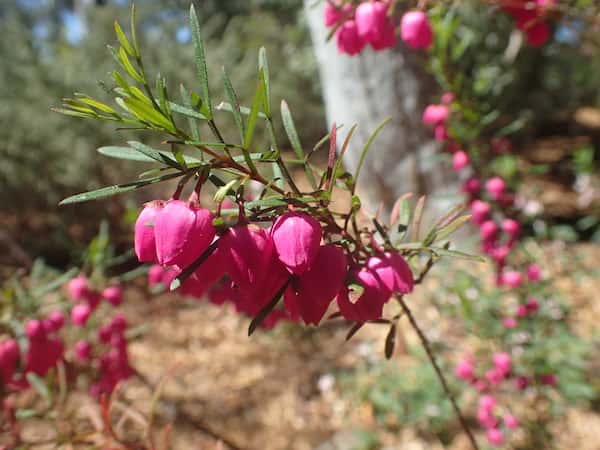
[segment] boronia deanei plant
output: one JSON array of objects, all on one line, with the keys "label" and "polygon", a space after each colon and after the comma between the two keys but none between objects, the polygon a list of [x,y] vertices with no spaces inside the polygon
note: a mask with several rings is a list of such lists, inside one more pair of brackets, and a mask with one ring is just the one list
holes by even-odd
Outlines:
[{"label": "boronia deanei plant", "polygon": [[[412,206],[409,193],[399,198],[388,219],[364,211],[357,188],[361,167],[380,130],[390,119],[384,121],[364,144],[358,166],[353,174],[344,169],[342,160],[357,125],[347,128],[333,124],[330,133],[308,150],[301,142],[288,105],[282,101],[278,112],[273,106],[269,78],[269,67],[264,47],[259,51],[257,85],[252,105],[241,106],[225,68],[221,75],[227,99],[217,105],[212,99],[198,17],[191,6],[190,19],[198,77],[198,91],[181,86],[177,101],[168,93],[166,80],[159,75],[152,84],[147,76],[135,31],[135,8],[131,15],[131,38],[127,37],[118,22],[114,24],[120,47],[111,50],[119,68],[112,73],[115,106],[79,93],[55,110],[71,116],[115,122],[122,129],[147,130],[161,135],[161,149],[130,140],[126,146],[101,147],[98,151],[108,157],[156,164],[155,168],[143,172],[138,180],[75,195],[60,202],[65,205],[102,198],[177,179],[170,199],[148,199],[135,225],[135,250],[139,260],[162,268],[167,286],[198,297],[211,294],[216,286],[239,312],[251,317],[248,333],[283,318],[317,326],[322,320],[345,319],[349,324],[348,339],[368,322],[390,327],[385,346],[386,357],[392,356],[398,322],[404,315],[416,332],[474,448],[478,448],[435,360],[426,337],[418,325],[405,298],[441,257],[480,259],[451,249],[450,235],[468,220],[461,205],[451,210],[426,232],[421,231],[425,197]],[[294,156],[285,155],[276,139],[275,124],[281,120]],[[240,134],[234,141],[226,138],[220,127],[225,120],[232,121]],[[314,163],[315,153],[328,148],[327,166],[320,167]],[[256,139],[258,129],[265,130],[269,143],[266,147]],[[186,200],[182,197],[186,188],[191,192]]]}]

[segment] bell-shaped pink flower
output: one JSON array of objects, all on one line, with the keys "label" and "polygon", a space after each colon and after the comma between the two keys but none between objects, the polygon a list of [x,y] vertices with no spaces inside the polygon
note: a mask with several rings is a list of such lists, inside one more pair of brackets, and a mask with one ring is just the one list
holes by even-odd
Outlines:
[{"label": "bell-shaped pink flower", "polygon": [[488,220],[481,224],[480,229],[480,233],[482,240],[487,241],[493,240],[496,236],[498,232],[498,225],[492,220]]},{"label": "bell-shaped pink flower", "polygon": [[475,372],[474,367],[472,361],[468,358],[460,360],[455,369],[455,373],[456,377],[465,381],[471,381],[475,376]]},{"label": "bell-shaped pink flower", "polygon": [[519,233],[520,229],[520,223],[513,219],[507,218],[503,220],[502,225],[502,230],[509,235],[509,237],[514,239]]},{"label": "bell-shaped pink flower", "polygon": [[512,329],[516,327],[517,325],[517,320],[512,317],[507,317],[502,320],[502,322],[504,327],[508,329]]},{"label": "bell-shaped pink flower", "polygon": [[471,207],[472,221],[476,224],[481,224],[487,220],[489,216],[491,209],[490,204],[486,202],[479,200],[475,200],[471,203]]},{"label": "bell-shaped pink flower", "polygon": [[399,254],[395,252],[387,252],[382,255],[371,257],[367,262],[367,268],[373,272],[378,278],[382,286],[386,288],[390,293],[405,294],[412,292],[414,285],[414,281],[412,271],[404,258]]},{"label": "bell-shaped pink flower", "polygon": [[433,41],[433,32],[427,16],[423,11],[409,11],[402,16],[401,23],[401,39],[410,47],[416,49],[426,49],[430,47]]},{"label": "bell-shaped pink flower", "polygon": [[496,428],[489,428],[486,435],[487,439],[490,444],[495,446],[499,446],[503,445],[504,441],[504,435],[502,431]]},{"label": "bell-shaped pink flower", "polygon": [[504,180],[500,177],[491,177],[485,184],[486,189],[490,195],[494,200],[498,200],[502,197],[506,190],[506,184]]},{"label": "bell-shaped pink flower", "polygon": [[101,296],[105,300],[114,306],[119,306],[122,301],[122,289],[119,285],[110,286],[105,288],[102,292]]},{"label": "bell-shaped pink flower", "polygon": [[139,215],[135,223],[134,242],[134,246],[135,252],[140,262],[156,262],[157,260],[155,233],[155,223],[156,217],[159,212],[164,206],[164,202],[160,200],[156,200],[145,204],[144,208]]},{"label": "bell-shaped pink flower", "polygon": [[496,369],[504,376],[510,373],[511,369],[512,360],[510,354],[505,352],[501,352],[493,355],[493,362]]},{"label": "bell-shaped pink flower", "polygon": [[454,93],[450,92],[446,92],[441,96],[441,100],[442,104],[450,105],[455,99],[455,97]]},{"label": "bell-shaped pink flower", "polygon": [[495,417],[491,411],[487,409],[479,407],[477,414],[477,419],[481,426],[489,429],[494,427],[497,425],[497,421]]},{"label": "bell-shaped pink flower", "polygon": [[80,340],[75,344],[74,349],[74,353],[75,357],[78,361],[83,362],[87,361],[91,358],[92,347],[89,341],[84,340]]},{"label": "bell-shaped pink flower", "polygon": [[508,414],[504,416],[503,420],[506,427],[510,429],[515,429],[519,427],[519,421],[515,416],[511,414]]},{"label": "bell-shaped pink flower", "polygon": [[73,300],[79,301],[85,299],[89,293],[90,289],[89,281],[84,275],[80,275],[73,278],[67,283],[67,289],[69,297]]},{"label": "bell-shaped pink flower", "polygon": [[502,283],[509,287],[516,288],[520,286],[523,282],[523,278],[521,273],[516,271],[507,271],[502,274]]},{"label": "bell-shaped pink flower", "polygon": [[545,44],[550,38],[550,28],[546,22],[538,22],[533,25],[525,30],[527,41],[532,47],[539,47]]},{"label": "bell-shaped pink flower", "polygon": [[538,264],[532,264],[528,266],[527,271],[527,276],[528,280],[532,282],[536,282],[540,280],[541,278],[541,270]]},{"label": "bell-shaped pink flower", "polygon": [[337,301],[339,309],[344,318],[351,321],[364,322],[368,320],[375,320],[381,318],[384,304],[390,298],[390,292],[387,288],[383,286],[379,279],[372,271],[365,267],[355,274],[355,278],[361,286],[363,290],[362,294],[355,301],[351,297],[351,290],[344,286],[337,297]]},{"label": "bell-shaped pink flower", "polygon": [[192,205],[180,200],[170,200],[156,215],[154,229],[158,262],[162,265],[176,265],[182,267],[187,267],[202,254],[211,243],[215,235],[215,229],[212,223],[213,216],[209,210]]},{"label": "bell-shaped pink flower", "polygon": [[360,38],[357,29],[356,24],[354,20],[348,20],[340,27],[336,33],[336,37],[337,47],[340,53],[344,53],[352,56],[360,53],[364,49],[366,42]]},{"label": "bell-shaped pink flower", "polygon": [[491,411],[496,407],[497,403],[497,401],[495,397],[491,395],[484,395],[480,397],[479,403],[479,407],[486,410]]},{"label": "bell-shaped pink flower", "polygon": [[396,43],[396,32],[395,27],[392,21],[388,20],[383,30],[379,39],[375,41],[370,43],[372,47],[375,51],[380,51],[386,49],[395,47]]},{"label": "bell-shaped pink flower", "polygon": [[155,264],[150,267],[148,273],[148,285],[153,286],[163,283],[164,278],[165,274],[165,269],[161,265]]},{"label": "bell-shaped pink flower", "polygon": [[423,113],[422,120],[424,124],[429,125],[437,125],[444,124],[448,119],[450,114],[450,110],[448,106],[444,104],[440,105],[432,104],[426,107]]},{"label": "bell-shaped pink flower", "polygon": [[335,25],[343,18],[344,12],[337,1],[326,1],[324,9],[324,22],[326,27],[331,27]]},{"label": "bell-shaped pink flower", "polygon": [[26,322],[25,327],[25,333],[30,340],[41,340],[45,339],[47,334],[42,322],[42,321],[35,319],[31,319]]},{"label": "bell-shaped pink flower", "polygon": [[471,177],[464,182],[462,187],[462,191],[467,194],[474,195],[478,193],[480,189],[480,183],[478,179],[474,177]]},{"label": "bell-shaped pink flower", "polygon": [[467,153],[461,150],[454,153],[453,158],[453,168],[455,171],[459,171],[463,169],[469,165],[470,161],[469,157]]},{"label": "bell-shaped pink flower", "polygon": [[528,313],[533,313],[539,310],[539,301],[534,297],[530,297],[527,302],[525,306],[527,310]]},{"label": "bell-shaped pink flower", "polygon": [[388,24],[387,10],[388,8],[387,4],[380,1],[371,1],[362,3],[356,8],[355,15],[355,20],[358,34],[363,41],[372,44],[381,40],[385,29]]},{"label": "bell-shaped pink flower", "polygon": [[273,241],[275,250],[279,259],[287,268],[292,273],[297,274],[301,274],[309,270],[312,264],[315,260],[319,252],[322,235],[322,229],[320,223],[310,215],[303,213],[289,212],[279,217],[273,224],[271,228],[271,234]]},{"label": "bell-shaped pink flower", "polygon": [[0,343],[0,384],[5,385],[12,381],[20,354],[20,350],[17,341],[13,339],[8,339]]},{"label": "bell-shaped pink flower", "polygon": [[91,314],[92,310],[90,306],[86,303],[83,303],[75,305],[71,311],[71,319],[73,323],[77,326],[85,326]]},{"label": "bell-shaped pink flower", "polygon": [[65,319],[63,314],[60,310],[55,310],[50,313],[43,321],[43,326],[46,333],[52,333],[58,331],[63,327]]},{"label": "bell-shaped pink flower", "polygon": [[293,278],[285,293],[285,304],[292,318],[301,317],[306,324],[318,325],[331,302],[337,295],[343,287],[347,271],[347,260],[343,250],[339,247],[334,245],[326,245],[320,248],[317,258],[310,269],[301,275]]}]

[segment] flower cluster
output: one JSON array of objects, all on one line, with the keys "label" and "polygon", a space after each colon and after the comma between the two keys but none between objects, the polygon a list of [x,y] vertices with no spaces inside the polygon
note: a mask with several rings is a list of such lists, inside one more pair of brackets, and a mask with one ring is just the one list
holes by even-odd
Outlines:
[{"label": "flower cluster", "polygon": [[[342,53],[353,55],[359,54],[368,44],[376,51],[393,48],[397,42],[395,19],[390,15],[390,1],[365,1],[355,6],[352,2],[326,1],[324,17],[325,25],[334,28],[338,50]],[[416,49],[425,49],[430,47],[433,39],[433,33],[426,14],[421,11],[409,11],[402,17],[400,25],[400,38],[409,46]]]},{"label": "flower cluster", "polygon": [[158,263],[150,268],[149,284],[163,283],[167,286],[197,260],[201,261],[183,282],[181,289],[183,294],[198,298],[206,296],[218,305],[226,298],[232,301],[238,311],[254,318],[274,300],[283,294],[285,310],[270,310],[271,323],[280,319],[301,320],[308,324],[318,325],[332,302],[336,299],[341,314],[348,320],[363,322],[381,318],[383,307],[393,294],[406,294],[413,290],[413,274],[406,261],[399,253],[384,250],[366,259],[363,264],[352,263],[341,245],[324,242],[324,233],[320,222],[307,212],[290,210],[278,216],[267,229],[243,220],[231,227],[217,230],[213,224],[211,211],[200,207],[196,195],[192,194],[188,203],[177,199],[149,202],[142,211],[135,224],[135,250],[140,261]]}]

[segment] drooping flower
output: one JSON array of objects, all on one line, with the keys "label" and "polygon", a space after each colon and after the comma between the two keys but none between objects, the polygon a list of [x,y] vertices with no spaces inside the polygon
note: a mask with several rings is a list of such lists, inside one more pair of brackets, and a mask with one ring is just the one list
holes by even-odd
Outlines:
[{"label": "drooping flower", "polygon": [[82,303],[73,307],[71,311],[71,319],[73,323],[77,326],[85,326],[91,314],[92,310],[90,306],[86,303]]},{"label": "drooping flower", "polygon": [[467,381],[473,380],[475,373],[472,361],[468,358],[460,360],[455,369],[455,374],[457,378]]},{"label": "drooping flower", "polygon": [[499,446],[503,444],[504,442],[504,435],[502,431],[496,428],[489,428],[486,435],[489,443],[495,446]]},{"label": "drooping flower", "polygon": [[271,234],[277,256],[290,272],[298,275],[303,273],[310,269],[318,254],[320,247],[320,243],[322,236],[322,229],[320,223],[310,215],[303,213],[289,212],[279,217],[273,224],[271,230]]},{"label": "drooping flower", "polygon": [[318,325],[331,302],[342,289],[346,275],[347,260],[344,252],[340,247],[333,245],[325,245],[320,248],[317,258],[310,269],[301,275],[292,278],[291,282],[285,292],[285,304],[292,318],[301,317],[306,324]]},{"label": "drooping flower", "polygon": [[409,46],[415,49],[426,49],[430,47],[433,41],[433,32],[427,16],[423,11],[409,11],[402,16],[401,23],[401,39]]},{"label": "drooping flower", "polygon": [[510,429],[515,429],[519,427],[519,421],[515,416],[511,414],[507,414],[503,418],[505,426]]},{"label": "drooping flower", "polygon": [[92,347],[89,341],[84,340],[80,340],[75,344],[74,349],[74,354],[76,359],[81,362],[84,362],[89,360],[91,356]]},{"label": "drooping flower", "polygon": [[496,369],[504,376],[511,372],[512,362],[511,355],[505,352],[501,352],[493,355],[493,362]]},{"label": "drooping flower", "polygon": [[5,385],[12,381],[20,354],[20,350],[17,341],[11,338],[0,343],[0,384]]},{"label": "drooping flower", "polygon": [[101,295],[103,299],[110,303],[111,305],[116,306],[120,305],[122,301],[122,288],[117,285],[107,287],[103,290]]},{"label": "drooping flower", "polygon": [[502,197],[506,190],[506,182],[500,177],[496,176],[491,178],[487,181],[485,185],[486,189],[490,195],[494,200],[498,200]]},{"label": "drooping flower", "polygon": [[163,265],[176,265],[184,268],[189,265],[202,254],[211,243],[215,235],[215,229],[212,223],[212,213],[207,209],[197,207],[180,200],[171,200],[156,214],[154,231],[156,240],[156,249],[158,262]]},{"label": "drooping flower", "polygon": [[448,119],[450,114],[450,110],[448,106],[444,104],[439,105],[431,104],[426,107],[423,113],[422,120],[424,124],[429,125],[437,125],[444,124]]},{"label": "drooping flower", "polygon": [[67,289],[69,297],[73,300],[77,301],[85,299],[89,293],[90,287],[88,279],[84,275],[80,275],[73,278],[67,283]]},{"label": "drooping flower", "polygon": [[356,24],[354,20],[348,20],[340,27],[336,33],[336,37],[337,47],[340,52],[353,56],[359,54],[364,48],[366,44],[360,37],[357,30]]},{"label": "drooping flower", "polygon": [[155,262],[158,260],[157,255],[155,235],[155,222],[157,214],[164,206],[164,202],[160,200],[156,200],[146,204],[136,220],[134,236],[134,247],[136,255],[140,262]]},{"label": "drooping flower", "polygon": [[463,169],[469,165],[470,161],[469,157],[467,153],[461,150],[454,153],[453,158],[453,168],[455,171],[459,171]]}]

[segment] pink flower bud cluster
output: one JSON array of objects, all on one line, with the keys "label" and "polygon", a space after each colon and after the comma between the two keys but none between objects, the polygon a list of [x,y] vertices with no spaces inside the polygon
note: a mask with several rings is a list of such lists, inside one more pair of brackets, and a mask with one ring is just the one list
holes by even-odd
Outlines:
[{"label": "pink flower bud cluster", "polygon": [[[356,6],[351,2],[343,2],[339,0],[326,1],[324,15],[325,26],[336,28],[335,35],[339,52],[351,55],[359,54],[368,44],[376,51],[393,48],[397,41],[395,20],[389,13],[390,2],[386,0],[375,0],[363,1]],[[412,48],[419,49],[425,49],[431,46],[433,39],[433,33],[426,14],[421,11],[409,11],[402,17],[400,25],[400,33],[402,41]]]},{"label": "pink flower bud cluster", "polygon": [[550,39],[551,33],[550,27],[544,18],[556,3],[556,0],[504,0],[500,3],[503,4],[502,9],[513,18],[518,29],[524,33],[530,46],[537,47],[542,46]]},{"label": "pink flower bud cluster", "polygon": [[[323,230],[318,220],[303,212],[289,211],[276,218],[268,230],[253,224],[242,223],[220,232],[214,242],[206,240],[191,246],[183,245],[189,238],[188,228],[180,222],[197,222],[186,210],[194,208],[181,203],[175,210],[157,206],[161,202],[153,202],[144,208],[138,219],[135,232],[136,252],[141,261],[147,260],[143,255],[158,255],[152,262],[160,263],[151,267],[148,276],[150,285],[161,283],[167,285],[187,267],[178,260],[160,260],[159,256],[166,248],[159,249],[159,243],[169,242],[168,248],[181,248],[184,261],[188,263],[195,261],[212,242],[214,250],[184,282],[181,288],[182,294],[197,298],[208,297],[213,303],[222,304],[226,299],[232,302],[238,312],[254,317],[276,297],[283,294],[284,309],[274,309],[262,325],[271,326],[281,319],[300,320],[307,324],[318,325],[333,301],[337,301],[341,314],[349,320],[363,321],[380,318],[383,306],[394,293],[403,294],[410,292],[414,286],[412,272],[402,256],[393,252],[386,252],[370,258],[362,265],[349,267],[349,260],[342,246],[323,243]],[[215,237],[212,221],[202,221],[202,226],[194,229],[194,234]],[[356,302],[350,299],[355,290],[351,285],[359,285],[362,292]],[[146,222],[149,208],[157,210],[153,223]],[[169,227],[160,227],[162,221],[170,223]]]}]

